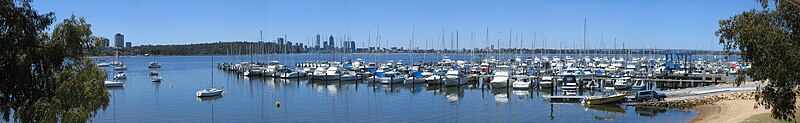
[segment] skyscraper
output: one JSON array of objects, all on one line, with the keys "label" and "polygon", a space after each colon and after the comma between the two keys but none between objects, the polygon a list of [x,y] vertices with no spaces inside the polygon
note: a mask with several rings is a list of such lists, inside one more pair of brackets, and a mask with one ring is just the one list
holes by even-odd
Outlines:
[{"label": "skyscraper", "polygon": [[132,44],[131,42],[125,42],[125,48],[131,48]]},{"label": "skyscraper", "polygon": [[283,45],[284,43],[284,38],[277,38],[277,41],[279,45]]},{"label": "skyscraper", "polygon": [[114,40],[115,40],[115,44],[114,46],[118,48],[123,48],[124,46],[124,35],[122,35],[122,34],[118,32],[119,33],[116,33]]},{"label": "skyscraper", "polygon": [[350,48],[352,51],[356,51],[356,45],[355,41],[350,41]]},{"label": "skyscraper", "polygon": [[321,41],[321,37],[318,33],[316,36],[316,44],[315,49],[319,50],[321,48],[321,44],[320,39]]},{"label": "skyscraper", "polygon": [[329,44],[331,49],[337,49],[335,47],[335,43],[333,35],[332,34],[329,38],[329,43],[327,44]]}]

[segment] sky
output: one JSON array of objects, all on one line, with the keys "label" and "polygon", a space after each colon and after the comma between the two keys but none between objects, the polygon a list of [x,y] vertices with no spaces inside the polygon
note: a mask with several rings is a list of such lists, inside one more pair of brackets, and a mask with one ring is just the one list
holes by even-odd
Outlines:
[{"label": "sky", "polygon": [[333,34],[337,42],[349,35],[349,39],[356,41],[357,47],[378,46],[376,36],[379,32],[382,47],[454,48],[450,40],[458,32],[458,48],[485,47],[492,45],[499,47],[570,49],[584,47],[584,26],[586,30],[586,48],[599,49],[624,48],[637,48],[723,50],[714,33],[719,27],[718,21],[752,9],[759,9],[758,3],[751,0],[667,0],[657,1],[625,0],[602,1],[596,0],[558,0],[554,1],[522,0],[489,1],[477,0],[256,0],[80,0],[76,1],[60,0],[35,0],[31,5],[40,12],[55,12],[57,22],[72,16],[85,17],[95,35],[109,38],[113,41],[114,34],[120,33],[135,46],[149,44],[155,45],[204,43],[222,41],[260,41],[260,30],[263,35],[263,41],[273,41],[279,37],[286,37],[289,41],[310,44],[317,33],[323,36],[323,41]]}]

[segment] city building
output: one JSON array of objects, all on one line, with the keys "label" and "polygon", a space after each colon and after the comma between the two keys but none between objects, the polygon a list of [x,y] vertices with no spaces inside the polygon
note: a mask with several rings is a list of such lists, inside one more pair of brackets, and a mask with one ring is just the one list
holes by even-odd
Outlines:
[{"label": "city building", "polygon": [[327,43],[331,46],[328,48],[332,49],[335,49],[336,47],[335,48],[335,43],[333,35],[332,34],[329,38],[329,43]]},{"label": "city building", "polygon": [[355,41],[350,41],[350,49],[354,51],[356,51],[356,45]]},{"label": "city building", "polygon": [[130,42],[125,42],[125,48],[131,48],[132,43]]},{"label": "city building", "polygon": [[122,34],[118,32],[114,37],[115,43],[114,47],[120,48],[124,47],[124,35],[122,35]]},{"label": "city building", "polygon": [[349,50],[349,45],[350,47],[349,42],[351,41],[342,41],[342,46],[341,47],[343,51]]},{"label": "city building", "polygon": [[318,50],[321,48],[321,41],[320,43],[321,39],[321,37],[318,33],[316,36],[316,44],[315,49]]},{"label": "city building", "polygon": [[98,41],[100,44],[101,45],[100,48],[109,47],[110,47],[110,41],[108,39],[102,38],[105,40],[100,40]]},{"label": "city building", "polygon": [[282,38],[277,38],[277,42],[279,45],[283,45],[284,44],[284,40],[286,39]]}]

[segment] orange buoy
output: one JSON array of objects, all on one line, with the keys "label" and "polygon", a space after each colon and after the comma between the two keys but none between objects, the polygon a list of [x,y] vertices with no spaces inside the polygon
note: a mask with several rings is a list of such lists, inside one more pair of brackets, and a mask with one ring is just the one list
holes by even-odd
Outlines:
[{"label": "orange buoy", "polygon": [[276,108],[280,108],[281,105],[280,102],[276,102]]}]

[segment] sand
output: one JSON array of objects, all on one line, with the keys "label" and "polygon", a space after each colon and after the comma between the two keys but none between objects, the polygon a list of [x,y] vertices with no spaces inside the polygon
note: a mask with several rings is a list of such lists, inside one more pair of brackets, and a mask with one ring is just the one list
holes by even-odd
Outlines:
[{"label": "sand", "polygon": [[689,122],[698,123],[732,123],[741,122],[750,117],[761,114],[770,113],[769,110],[762,107],[754,108],[756,101],[754,100],[745,100],[739,99],[737,100],[725,100],[712,104],[706,105],[702,105],[694,108],[700,112],[696,118]]}]

